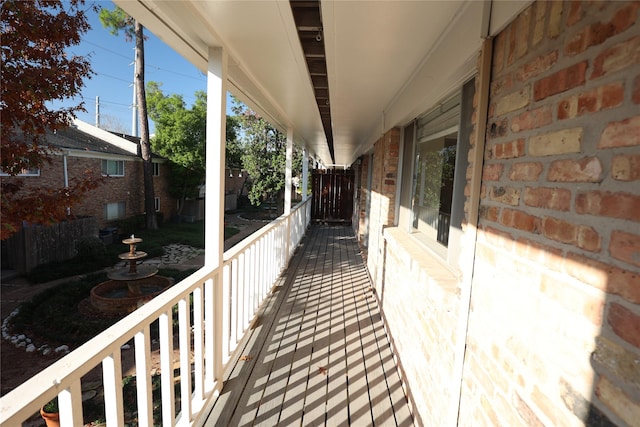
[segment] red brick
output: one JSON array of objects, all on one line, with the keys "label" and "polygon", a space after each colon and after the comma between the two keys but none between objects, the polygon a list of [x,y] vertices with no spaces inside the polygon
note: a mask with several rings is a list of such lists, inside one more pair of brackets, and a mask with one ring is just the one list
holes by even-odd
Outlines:
[{"label": "red brick", "polygon": [[552,112],[550,106],[544,106],[531,111],[526,111],[512,119],[511,124],[511,130],[514,132],[519,132],[533,129],[548,125],[552,122]]},{"label": "red brick", "polygon": [[562,211],[569,211],[571,203],[571,191],[567,189],[541,187],[537,188],[527,187],[524,194],[524,202],[527,206],[551,209]]},{"label": "red brick", "polygon": [[632,155],[617,155],[612,159],[611,168],[611,174],[613,179],[620,181],[624,181],[628,182],[633,181],[640,180],[640,155]]},{"label": "red brick", "polygon": [[499,207],[491,206],[481,206],[479,212],[480,217],[489,221],[495,222],[499,221],[498,220],[500,209]]},{"label": "red brick", "polygon": [[525,155],[525,139],[517,139],[519,140],[510,141],[505,143],[499,144],[495,144],[493,148],[493,156],[497,159],[508,159],[513,158],[520,157]]},{"label": "red brick", "polygon": [[543,235],[548,238],[562,243],[573,244],[577,242],[578,227],[574,224],[558,219],[550,217],[544,217],[542,220],[542,227]]},{"label": "red brick", "polygon": [[592,252],[599,252],[601,248],[601,241],[600,236],[594,228],[587,226],[582,225],[578,227],[577,246],[585,250]]},{"label": "red brick", "polygon": [[509,179],[513,181],[537,181],[543,170],[543,166],[542,163],[536,162],[523,162],[513,164],[509,173]]},{"label": "red brick", "polygon": [[597,148],[611,148],[627,146],[633,146],[640,145],[640,116],[636,116],[617,122],[611,122],[607,125],[602,134]]},{"label": "red brick", "polygon": [[640,104],[640,75],[634,79],[632,97],[632,99],[635,104]]},{"label": "red brick", "polygon": [[537,57],[530,62],[524,65],[517,70],[516,75],[517,80],[523,82],[535,77],[544,72],[547,71],[553,67],[557,61],[558,57],[558,50],[554,50]]},{"label": "red brick", "polygon": [[612,257],[625,262],[638,266],[640,266],[640,235],[630,233],[623,231],[616,230],[611,233],[611,238],[609,246],[609,251]]},{"label": "red brick", "polygon": [[609,217],[630,220],[640,222],[640,196],[626,193],[615,193],[603,191],[590,191],[577,194],[575,204],[576,213]]},{"label": "red brick", "polygon": [[609,22],[596,22],[586,27],[575,35],[565,46],[565,55],[572,56],[580,53],[592,46],[599,45],[611,37],[621,33],[631,26],[635,22],[637,13],[637,5],[633,4],[628,4],[619,10]]},{"label": "red brick", "polygon": [[600,161],[597,157],[588,157],[578,160],[573,160],[569,159],[553,161],[549,167],[547,179],[553,182],[591,182],[593,183],[602,181],[602,165]]},{"label": "red brick", "polygon": [[620,304],[614,302],[610,304],[607,320],[613,331],[621,338],[637,348],[640,347],[640,316],[639,316]]},{"label": "red brick", "polygon": [[640,304],[640,273],[619,268],[584,256],[569,252],[565,257],[564,268],[567,274],[585,283],[598,289],[611,294],[618,295],[630,302],[636,304]]},{"label": "red brick", "polygon": [[582,17],[583,10],[581,1],[573,1],[569,2],[569,6],[570,5],[569,9],[566,24],[568,28],[579,22]]},{"label": "red brick", "polygon": [[534,85],[534,100],[539,101],[548,97],[585,84],[586,78],[586,72],[588,65],[588,61],[583,61],[578,63],[557,72],[549,76],[536,81]]},{"label": "red brick", "polygon": [[632,65],[640,63],[640,36],[638,36],[615,45],[599,54],[594,61],[593,71],[591,75],[592,79],[604,76],[605,75],[622,70]]},{"label": "red brick", "polygon": [[494,79],[491,83],[491,93],[492,97],[498,96],[505,92],[509,92],[513,87],[513,79],[512,74],[507,74],[500,78]]},{"label": "red brick", "polygon": [[501,216],[500,223],[506,226],[525,231],[533,233],[538,233],[540,228],[540,220],[535,216],[527,214],[519,210],[509,209],[503,209]]},{"label": "red brick", "polygon": [[602,110],[615,107],[622,105],[624,98],[624,87],[622,83],[615,83],[602,86],[593,90],[569,97],[559,102],[557,110],[557,115],[559,120],[574,118],[587,113],[593,113]]},{"label": "red brick", "polygon": [[488,165],[484,165],[483,172],[482,181],[495,181],[500,179],[504,166],[503,164],[492,164]]}]

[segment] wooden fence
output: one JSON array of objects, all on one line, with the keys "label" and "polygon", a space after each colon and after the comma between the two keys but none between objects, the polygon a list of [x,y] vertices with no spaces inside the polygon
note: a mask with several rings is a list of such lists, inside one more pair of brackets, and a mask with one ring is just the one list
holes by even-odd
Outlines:
[{"label": "wooden fence", "polygon": [[75,242],[82,237],[89,236],[98,236],[97,220],[93,217],[84,217],[49,225],[40,225],[32,224],[24,225],[22,229],[4,242],[2,248],[3,254],[2,258],[3,263],[2,268],[14,269],[21,273],[28,273],[36,266],[50,262],[67,260],[75,257]]}]

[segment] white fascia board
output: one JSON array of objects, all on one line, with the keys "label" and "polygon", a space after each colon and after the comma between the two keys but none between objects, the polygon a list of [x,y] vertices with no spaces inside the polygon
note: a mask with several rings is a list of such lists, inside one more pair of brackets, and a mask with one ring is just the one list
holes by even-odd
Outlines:
[{"label": "white fascia board", "polygon": [[113,160],[136,161],[141,161],[140,157],[134,156],[121,155],[109,153],[99,153],[101,152],[82,150],[66,148],[62,150],[60,154],[65,154],[70,157],[85,158],[90,158],[102,160]]},{"label": "white fascia board", "polygon": [[75,118],[74,123],[78,130],[93,136],[119,148],[129,152],[136,156],[138,155],[138,144],[132,142],[111,133],[105,130],[96,127],[80,120],[76,119]]}]

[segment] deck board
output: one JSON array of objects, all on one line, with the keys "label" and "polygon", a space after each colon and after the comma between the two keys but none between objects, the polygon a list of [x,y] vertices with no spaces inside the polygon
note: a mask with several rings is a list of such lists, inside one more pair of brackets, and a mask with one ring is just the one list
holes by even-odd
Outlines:
[{"label": "deck board", "polygon": [[260,317],[243,340],[239,357],[229,368],[224,386],[205,424],[209,426],[340,425],[386,425],[412,426],[413,422],[390,345],[363,261],[351,229],[345,226],[314,225],[310,229],[265,305]]}]

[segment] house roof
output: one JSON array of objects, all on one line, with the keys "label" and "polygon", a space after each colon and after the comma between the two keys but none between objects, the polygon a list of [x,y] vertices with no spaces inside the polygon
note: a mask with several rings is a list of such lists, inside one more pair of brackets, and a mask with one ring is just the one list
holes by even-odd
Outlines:
[{"label": "house roof", "polygon": [[228,53],[227,74],[228,90],[267,119],[282,131],[292,129],[295,144],[308,149],[311,155],[326,165],[350,165],[360,155],[369,151],[382,133],[392,127],[405,125],[419,115],[434,107],[475,73],[477,57],[483,38],[496,34],[531,1],[341,1],[318,0],[210,1],[186,0],[179,2],[147,0],[114,0],[118,5],[203,72],[208,70],[209,48],[221,48]]},{"label": "house roof", "polygon": [[128,150],[113,144],[100,138],[82,131],[76,127],[72,126],[64,129],[58,130],[54,133],[48,133],[46,137],[46,141],[53,146],[63,149],[70,149],[94,152],[105,154],[111,154],[127,156],[137,156],[129,150]]}]

